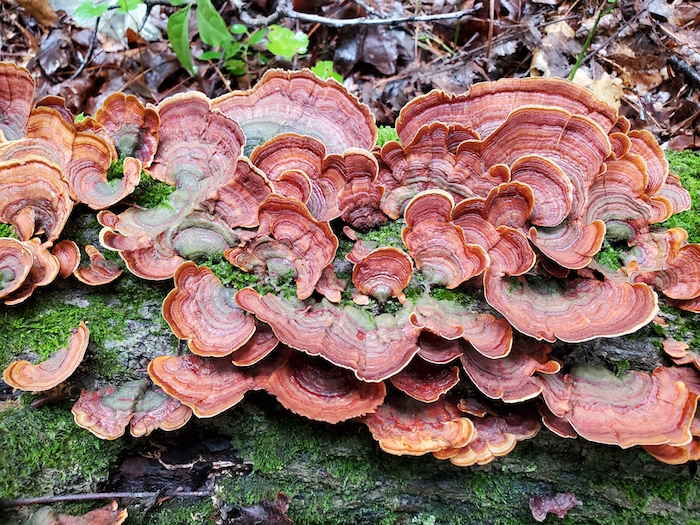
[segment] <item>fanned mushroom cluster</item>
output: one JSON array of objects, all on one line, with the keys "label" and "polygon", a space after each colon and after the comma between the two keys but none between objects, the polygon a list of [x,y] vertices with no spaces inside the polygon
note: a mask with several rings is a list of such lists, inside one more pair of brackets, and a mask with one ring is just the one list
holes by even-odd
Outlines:
[{"label": "fanned mushroom cluster", "polygon": [[[95,142],[107,134],[124,162],[124,181],[106,192],[93,171],[88,175],[53,155],[69,198],[98,193],[88,204],[99,210],[100,243],[119,254],[131,272],[147,280],[174,279],[175,287],[163,303],[163,315],[178,338],[188,341],[188,355],[156,357],[147,368],[151,379],[165,394],[137,381],[98,392],[84,392],[74,409],[76,421],[101,437],[115,438],[130,424],[133,435],[184,424],[192,411],[197,417],[211,417],[237,404],[249,390],[266,390],[294,413],[331,423],[358,418],[389,454],[431,454],[461,466],[487,463],[510,452],[518,441],[536,436],[542,423],[558,435],[627,447],[641,445],[661,461],[677,463],[700,457],[696,413],[700,378],[693,367],[673,366],[616,375],[602,367],[581,363],[565,370],[552,353],[551,342],[575,343],[633,333],[652,321],[658,312],[659,293],[692,311],[700,304],[700,250],[681,229],[663,229],[661,222],[690,207],[690,200],[650,133],[630,131],[628,121],[584,89],[557,79],[510,79],[475,85],[463,96],[432,92],[407,104],[396,123],[398,140],[376,147],[378,132],[371,112],[334,80],[323,81],[306,70],[298,72],[269,71],[254,88],[211,100],[199,93],[180,94],[145,109],[132,97],[113,95],[83,133]],[[119,212],[104,209],[129,186],[127,173],[142,168],[153,178],[174,187],[164,203],[150,208],[130,207]],[[614,243],[624,252],[625,266],[616,271],[594,260],[605,243]],[[24,117],[8,114],[5,136],[22,141]],[[26,261],[31,255],[15,244],[7,247],[7,261]],[[678,365],[694,362],[687,349],[668,344]],[[8,215],[19,232],[36,217]],[[21,151],[54,151],[34,143]],[[42,115],[57,111],[43,106],[32,111]]]}]

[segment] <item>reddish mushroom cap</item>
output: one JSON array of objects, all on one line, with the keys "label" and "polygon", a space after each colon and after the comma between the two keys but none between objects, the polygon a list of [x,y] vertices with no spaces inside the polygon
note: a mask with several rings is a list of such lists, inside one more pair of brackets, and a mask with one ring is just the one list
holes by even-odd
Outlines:
[{"label": "reddish mushroom cap", "polygon": [[430,363],[415,357],[408,366],[389,379],[394,386],[414,399],[427,403],[431,403],[436,401],[454,387],[459,381],[459,368],[455,366],[442,366]]},{"label": "reddish mushroom cap", "polygon": [[23,159],[0,162],[0,222],[15,224],[17,232],[22,240],[28,240],[40,231],[48,243],[57,239],[64,226],[73,207],[68,186],[63,179],[63,175],[59,166],[38,157],[30,156]]},{"label": "reddish mushroom cap", "polygon": [[249,340],[243,346],[231,353],[232,363],[238,367],[251,366],[258,363],[272,352],[277,346],[279,342],[272,329],[269,325],[256,321],[256,328],[255,332]]},{"label": "reddish mushroom cap", "polygon": [[647,271],[639,270],[634,266],[630,266],[628,273],[631,281],[637,283],[647,283],[671,298],[683,300],[690,300],[700,295],[700,244],[688,244],[680,248],[675,256],[668,259],[663,264],[662,268],[656,271]]},{"label": "reddish mushroom cap", "polygon": [[103,507],[91,511],[79,516],[64,514],[59,513],[49,507],[44,507],[32,515],[30,521],[36,525],[120,525],[125,521],[128,516],[128,512],[126,508],[119,510],[117,502],[113,500],[112,502]]},{"label": "reddish mushroom cap", "polygon": [[405,217],[407,225],[402,232],[402,238],[416,264],[416,268],[421,271],[429,283],[443,285],[450,289],[475,276],[483,273],[489,262],[488,256],[481,246],[466,243],[462,230],[449,221],[454,202],[451,196],[444,191],[432,190],[415,196],[406,208]]},{"label": "reddish mushroom cap", "polygon": [[358,290],[364,294],[373,297],[381,302],[385,302],[390,298],[397,298],[409,283],[412,272],[412,262],[409,256],[401,250],[391,247],[384,247],[374,250],[354,266],[352,274],[353,283]]},{"label": "reddish mushroom cap", "polygon": [[477,352],[466,349],[462,356],[461,361],[468,376],[481,392],[493,399],[501,399],[508,403],[515,403],[536,397],[542,391],[542,387],[537,379],[532,378],[536,371],[542,374],[555,374],[560,370],[561,366],[558,361],[549,357],[552,350],[548,345],[527,340],[517,339],[510,354],[500,359],[490,359]]},{"label": "reddish mushroom cap", "polygon": [[160,120],[157,111],[151,107],[144,107],[134,95],[129,95],[120,92],[112,94],[105,99],[101,108],[96,111],[95,118],[104,127],[114,143],[121,158],[134,157],[138,159],[144,167],[148,168],[153,160],[158,142],[158,131]]},{"label": "reddish mushroom cap", "polygon": [[178,339],[187,339],[190,350],[197,355],[219,357],[226,356],[246,344],[255,331],[255,319],[236,305],[234,299],[235,290],[224,287],[220,280],[205,266],[198,268],[196,264],[190,261],[181,265],[174,274],[175,289],[170,292],[163,303],[163,315]]},{"label": "reddish mushroom cap", "polygon": [[106,260],[104,256],[93,245],[85,245],[85,251],[90,259],[90,263],[89,267],[77,268],[74,272],[75,277],[80,281],[91,286],[98,286],[110,283],[117,279],[123,273],[117,264],[113,261]]},{"label": "reddish mushroom cap", "polygon": [[644,284],[631,284],[610,279],[602,281],[592,278],[570,278],[563,280],[543,280],[531,282],[521,277],[498,277],[488,268],[484,277],[485,297],[489,303],[505,317],[519,331],[537,339],[553,342],[557,339],[568,342],[579,342],[601,337],[612,337],[634,332],[651,321],[658,311],[657,294]]},{"label": "reddish mushroom cap", "polygon": [[14,388],[26,391],[39,392],[51,389],[68,379],[81,363],[88,345],[89,337],[89,332],[82,320],[77,328],[73,331],[68,343],[68,347],[57,350],[51,357],[35,365],[27,361],[16,361],[10,364],[3,372],[3,378],[7,384]]},{"label": "reddish mushroom cap", "polygon": [[689,428],[696,410],[698,396],[695,383],[680,380],[686,372],[695,374],[691,369],[682,370],[659,367],[652,373],[629,371],[619,377],[600,366],[576,364],[569,374],[541,376],[539,380],[543,386],[543,397],[554,416],[566,418],[579,435],[590,441],[616,445],[626,448],[636,445],[686,445],[692,438]]},{"label": "reddish mushroom cap", "polygon": [[241,401],[246,392],[258,388],[259,381],[254,370],[236,368],[228,358],[206,358],[192,355],[178,357],[164,356],[155,357],[149,364],[148,371],[151,379],[168,394],[191,408],[196,416],[201,418],[212,417],[226,410]]},{"label": "reddish mushroom cap", "polygon": [[507,356],[511,350],[513,339],[512,328],[505,319],[497,318],[490,314],[476,312],[454,302],[445,300],[437,300],[427,295],[416,300],[416,305],[410,317],[411,323],[417,327],[423,329],[450,340],[461,338],[469,342],[482,354],[493,359]]},{"label": "reddish mushroom cap", "polygon": [[169,97],[159,104],[158,111],[160,122],[158,148],[149,172],[155,179],[174,185],[182,178],[200,180],[207,179],[208,183],[215,185],[227,174],[242,152],[245,137],[238,123],[217,110],[212,109],[210,100],[200,92],[188,92]]},{"label": "reddish mushroom cap", "polygon": [[11,141],[19,139],[26,134],[27,124],[34,97],[35,81],[27,69],[18,66],[11,62],[0,62],[0,143],[4,140]]},{"label": "reddish mushroom cap", "polygon": [[59,261],[59,277],[66,278],[72,274],[78,267],[80,263],[80,251],[76,243],[71,240],[62,240],[54,246],[51,252],[54,257]]},{"label": "reddish mushroom cap", "polygon": [[20,241],[12,238],[0,238],[0,298],[7,296],[19,288],[27,277],[33,265],[33,260],[32,251]]},{"label": "reddish mushroom cap", "polygon": [[241,308],[255,314],[258,319],[270,325],[279,339],[287,345],[313,356],[321,356],[338,366],[353,370],[358,379],[369,382],[379,382],[395,374],[405,367],[419,350],[416,344],[420,330],[411,324],[408,318],[412,306],[408,300],[403,309],[394,316],[385,313],[372,318],[364,312],[351,306],[340,308],[326,301],[320,303],[310,300],[304,302],[284,299],[271,294],[262,297],[252,288],[245,288],[236,293],[236,302]]},{"label": "reddish mushroom cap", "polygon": [[148,435],[157,429],[172,431],[182,427],[191,419],[192,409],[166,394],[160,389],[148,389],[137,401],[134,407],[134,413],[130,423],[130,432],[132,436],[137,437]]},{"label": "reddish mushroom cap", "polygon": [[394,455],[421,455],[431,452],[437,452],[445,448],[463,447],[476,438],[476,433],[473,423],[467,418],[463,417],[455,402],[444,396],[434,403],[426,404],[410,398],[395,396],[389,396],[383,405],[377,408],[373,414],[364,417],[360,421],[367,425],[375,439],[384,451]]},{"label": "reddish mushroom cap", "polygon": [[333,80],[322,80],[308,70],[296,71],[275,70],[268,70],[254,87],[247,91],[237,91],[224,95],[213,101],[213,106],[237,121],[245,133],[248,149],[264,143],[280,133],[293,132],[315,138],[324,143],[328,152],[341,154],[350,147],[372,150],[378,135],[374,117],[367,106],[361,104],[357,98],[349,94],[342,85]]},{"label": "reddish mushroom cap", "polygon": [[36,237],[28,241],[23,245],[32,252],[32,265],[27,276],[22,282],[20,286],[11,293],[5,296],[5,305],[16,305],[28,299],[36,288],[46,286],[54,281],[59,271],[60,266],[58,261]]},{"label": "reddish mushroom cap", "polygon": [[561,519],[565,517],[568,511],[572,508],[583,504],[572,492],[567,492],[546,496],[532,496],[529,500],[529,505],[533,518],[539,522],[544,522],[548,514],[552,513]]},{"label": "reddish mushroom cap", "polygon": [[445,339],[438,335],[426,331],[421,333],[418,340],[418,345],[420,349],[418,355],[424,360],[430,363],[437,364],[447,364],[462,355],[462,346],[459,340],[451,340]]},{"label": "reddish mushroom cap", "polygon": [[367,383],[357,380],[351,372],[337,367],[321,359],[313,358],[297,352],[289,351],[288,359],[270,375],[266,388],[271,394],[275,395],[280,403],[292,412],[314,420],[335,423],[373,412],[384,400],[386,389],[384,383]]},{"label": "reddish mushroom cap", "polygon": [[617,113],[615,109],[599,100],[588,90],[565,80],[528,78],[526,79],[502,79],[497,82],[486,82],[473,85],[469,91],[461,95],[450,95],[440,91],[435,91],[413,100],[403,108],[396,123],[396,129],[402,143],[408,143],[421,127],[432,122],[441,122],[447,124],[456,123],[473,128],[481,137],[485,137],[498,127],[509,115],[513,110],[525,105],[539,105],[561,107],[575,114],[586,115],[600,125],[606,133],[611,132],[617,121]]}]

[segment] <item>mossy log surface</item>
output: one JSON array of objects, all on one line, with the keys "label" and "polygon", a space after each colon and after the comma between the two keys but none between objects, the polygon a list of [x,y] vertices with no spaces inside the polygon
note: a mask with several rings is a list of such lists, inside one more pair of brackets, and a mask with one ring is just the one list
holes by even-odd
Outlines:
[{"label": "mossy log surface", "polygon": [[[291,498],[289,516],[296,524],[372,524],[535,523],[528,507],[529,496],[572,491],[584,505],[573,508],[563,521],[550,514],[548,523],[700,523],[700,480],[695,463],[679,466],[663,465],[639,448],[623,449],[556,437],[544,428],[536,438],[519,444],[511,454],[483,467],[459,468],[431,457],[392,457],[381,451],[364,426],[351,422],[333,426],[305,420],[284,410],[266,393],[254,393],[225,414],[206,420],[194,420],[181,430],[170,433],[159,432],[139,440],[127,436],[115,441],[102,441],[74,425],[70,409],[82,389],[144,376],[150,358],[183,350],[160,315],[160,306],[172,283],[147,283],[127,274],[114,284],[99,289],[86,287],[71,278],[40,291],[24,304],[14,308],[0,307],[0,367],[18,358],[40,359],[66,343],[70,329],[84,319],[92,332],[86,360],[66,385],[47,396],[19,395],[0,382],[0,499],[82,492],[175,490],[212,491],[213,497],[164,501],[121,500],[129,509],[131,524],[187,524],[215,522],[236,524],[236,508],[262,500],[274,500],[281,490]],[[660,342],[670,336],[700,345],[700,318],[664,306],[661,314],[671,325],[665,329],[653,324],[630,336],[555,347],[555,353],[568,362],[601,363],[616,371],[628,369],[651,370],[662,361]],[[92,212],[81,210],[71,218],[67,236],[83,245],[96,241],[97,226]],[[694,198],[698,197],[700,157],[692,155],[672,159]],[[36,508],[0,509],[0,523],[22,523]],[[683,220],[693,242],[699,241],[696,201]],[[79,513],[105,504],[99,501],[55,506],[63,511]]]}]

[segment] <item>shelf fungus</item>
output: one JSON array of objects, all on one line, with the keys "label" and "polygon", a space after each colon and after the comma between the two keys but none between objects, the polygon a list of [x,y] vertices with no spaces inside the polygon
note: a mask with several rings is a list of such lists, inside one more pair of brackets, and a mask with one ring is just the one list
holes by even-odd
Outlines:
[{"label": "shelf fungus", "polygon": [[329,153],[341,154],[349,148],[359,148],[370,151],[376,142],[378,134],[374,117],[367,106],[361,104],[357,98],[347,92],[343,86],[332,79],[323,81],[309,70],[291,72],[279,70],[270,70],[265,73],[259,83],[248,91],[237,91],[224,95],[213,101],[213,107],[239,122],[246,136],[246,153],[250,153],[254,147],[264,143],[282,133],[291,132],[310,137],[322,142]]},{"label": "shelf fungus", "polygon": [[147,435],[157,428],[168,431],[175,430],[185,425],[192,415],[190,409],[160,390],[153,387],[147,379],[129,381],[116,387],[110,385],[99,391],[82,391],[80,397],[73,407],[72,412],[77,425],[88,430],[100,439],[113,440],[121,437],[129,426],[131,434],[135,437]]},{"label": "shelf fungus", "polygon": [[234,299],[235,289],[226,288],[216,276],[206,267],[198,268],[194,262],[188,262],[181,265],[175,273],[174,279],[176,288],[168,295],[163,304],[163,316],[179,339],[187,339],[190,350],[200,356],[222,357],[230,354],[245,345],[253,335],[256,329],[254,317],[237,306]]},{"label": "shelf fungus", "polygon": [[158,130],[160,123],[159,115],[153,107],[144,107],[134,95],[128,95],[120,92],[112,94],[106,98],[102,107],[95,113],[95,120],[103,126],[116,147],[119,157],[123,158],[132,157],[138,159],[144,168],[148,168],[153,161],[158,143]]},{"label": "shelf fungus", "polygon": [[81,321],[78,327],[72,333],[69,339],[67,347],[57,350],[47,359],[35,365],[27,361],[16,361],[10,364],[3,372],[3,379],[11,387],[25,391],[40,392],[48,390],[55,387],[69,378],[81,363],[88,345],[89,337],[89,331],[85,324]]},{"label": "shelf fungus", "polygon": [[686,445],[693,439],[690,428],[697,406],[698,394],[696,372],[692,369],[676,369],[659,367],[652,373],[629,371],[619,377],[601,366],[578,364],[566,375],[561,374],[540,376],[539,381],[542,385],[544,401],[555,416],[565,418],[580,436],[590,441],[617,445],[623,448],[639,445],[662,445],[679,446]]},{"label": "shelf fungus", "polygon": [[392,395],[372,414],[359,420],[366,425],[383,450],[394,455],[410,455],[415,456],[438,452],[447,448],[457,448],[465,446],[476,438],[477,433],[471,420],[465,417],[459,409],[457,402],[446,396],[440,397],[437,401],[427,404],[405,396]]},{"label": "shelf fungus", "polygon": [[75,269],[73,273],[78,280],[91,286],[98,286],[108,284],[112,282],[121,276],[122,271],[116,262],[105,259],[104,255],[96,248],[92,245],[85,245],[85,251],[89,258],[89,266]]},{"label": "shelf fungus", "polygon": [[[133,95],[112,94],[94,117],[76,121],[61,99],[52,96],[33,106],[34,81],[27,71],[3,62],[0,69],[0,219],[17,238],[0,238],[0,296],[7,306],[25,301],[35,288],[71,274],[90,285],[109,282],[121,272],[93,246],[85,246],[91,266],[79,269],[79,249],[62,230],[78,202],[99,210],[100,244],[118,253],[130,272],[143,279],[175,281],[163,305],[163,315],[177,338],[187,341],[192,354],[152,358],[147,371],[159,390],[143,379],[83,394],[73,410],[77,422],[102,438],[115,439],[130,426],[133,436],[182,426],[192,414],[210,418],[239,403],[249,390],[265,390],[294,413],[330,424],[355,418],[366,424],[383,449],[393,454],[432,454],[460,466],[485,464],[510,452],[517,441],[534,436],[542,423],[557,435],[628,447],[640,444],[661,461],[676,464],[700,458],[700,428],[695,415],[700,386],[697,351],[668,338],[664,348],[679,367],[614,374],[604,368],[578,363],[580,352],[568,344],[633,334],[655,319],[662,304],[700,312],[700,245],[689,243],[686,230],[662,226],[671,216],[690,208],[690,199],[651,133],[631,130],[629,121],[585,89],[561,79],[508,79],[474,85],[461,96],[435,91],[407,103],[396,122],[397,140],[375,148],[379,133],[370,110],[334,80],[321,80],[309,71],[268,71],[254,88],[211,99],[200,93],[182,93],[162,100],[157,107],[142,105]],[[41,365],[11,365],[11,377],[40,377],[73,364],[77,334],[67,348]],[[155,204],[107,209],[146,181],[167,191]],[[113,162],[122,162],[124,176],[114,178]]]}]

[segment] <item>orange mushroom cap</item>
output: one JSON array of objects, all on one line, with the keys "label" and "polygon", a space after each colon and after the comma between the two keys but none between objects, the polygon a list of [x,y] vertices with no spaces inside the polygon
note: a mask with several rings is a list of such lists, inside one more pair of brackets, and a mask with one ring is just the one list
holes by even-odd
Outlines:
[{"label": "orange mushroom cap", "polygon": [[27,124],[34,98],[35,81],[27,69],[18,66],[11,62],[0,62],[0,143],[4,140],[11,141],[19,139],[26,134]]},{"label": "orange mushroom cap", "polygon": [[59,261],[59,277],[66,278],[72,274],[78,267],[80,263],[80,251],[76,243],[71,240],[62,240],[54,246],[51,252],[54,257]]},{"label": "orange mushroom cap", "polygon": [[552,350],[548,345],[522,339],[517,339],[509,356],[497,359],[490,359],[477,352],[466,349],[461,358],[462,364],[468,376],[481,392],[493,399],[501,399],[508,403],[515,403],[536,397],[542,391],[542,387],[537,379],[532,377],[537,372],[544,374],[555,374],[562,368],[558,361],[549,357]]},{"label": "orange mushroom cap", "polygon": [[137,437],[148,435],[157,429],[172,431],[182,427],[191,419],[192,411],[188,406],[182,404],[177,400],[169,396],[159,389],[148,389],[136,402],[133,416],[130,422],[130,432],[132,436]]},{"label": "orange mushroom cap", "polygon": [[[687,445],[691,440],[690,425],[696,410],[698,397],[696,373],[691,369],[676,369],[659,367],[652,373],[629,371],[619,377],[601,366],[576,364],[569,374],[541,376],[539,380],[543,387],[543,397],[554,416],[566,418],[578,434],[590,441],[616,445],[626,448],[636,445]],[[687,373],[688,381],[682,380]]]},{"label": "orange mushroom cap", "polygon": [[12,238],[0,238],[0,298],[7,296],[19,288],[30,273],[33,265],[33,261],[32,250],[27,247],[24,243]]},{"label": "orange mushroom cap", "polygon": [[277,346],[279,342],[272,329],[269,325],[256,320],[255,324],[256,328],[254,333],[248,341],[243,346],[231,353],[232,363],[238,367],[251,366],[259,362],[270,354]]},{"label": "orange mushroom cap", "polygon": [[115,145],[120,157],[136,157],[145,168],[149,167],[155,156],[158,140],[158,131],[160,120],[157,111],[151,107],[144,107],[134,95],[129,95],[120,92],[112,94],[105,99],[101,108],[96,111],[95,118],[106,130]]},{"label": "orange mushroom cap", "polygon": [[149,364],[148,371],[151,379],[168,394],[191,408],[196,416],[200,418],[212,417],[226,410],[241,401],[246,392],[262,387],[255,369],[237,368],[226,358],[206,358],[194,355],[187,355],[178,357],[164,356],[155,357]]},{"label": "orange mushroom cap", "polygon": [[333,79],[322,80],[308,70],[288,71],[275,69],[267,71],[256,85],[248,91],[235,91],[213,100],[213,106],[237,121],[245,133],[248,153],[256,146],[264,143],[281,133],[292,132],[312,137],[322,142],[329,153],[342,154],[346,149],[354,147],[371,151],[378,137],[374,117],[368,108]]},{"label": "orange mushroom cap", "polygon": [[269,294],[261,296],[252,288],[244,288],[235,295],[236,302],[241,308],[255,314],[257,318],[271,326],[279,340],[285,344],[313,356],[321,356],[337,366],[353,370],[358,379],[369,382],[379,382],[395,374],[405,367],[419,350],[416,344],[420,330],[411,324],[408,319],[412,306],[409,300],[405,303],[403,309],[394,316],[386,313],[373,317],[351,306],[340,308],[326,301],[318,303],[310,299],[303,302],[294,299],[288,300]]},{"label": "orange mushroom cap", "polygon": [[268,380],[266,388],[271,394],[275,395],[280,403],[292,412],[314,420],[335,423],[371,413],[384,401],[386,390],[384,383],[368,383],[357,380],[351,372],[335,366],[321,359],[310,357],[298,352],[288,351],[288,356],[283,364],[277,367]]},{"label": "orange mushroom cap", "polygon": [[122,271],[115,262],[106,260],[104,256],[93,245],[85,245],[85,251],[90,259],[90,263],[89,267],[81,268],[77,268],[74,272],[75,277],[80,281],[91,286],[98,286],[110,283],[117,279],[122,273]]},{"label": "orange mushroom cap", "polygon": [[68,186],[63,179],[63,175],[59,166],[36,156],[29,156],[22,159],[0,162],[0,222],[15,224],[17,232],[22,240],[29,240],[36,232],[40,232],[49,243],[57,239],[64,226],[73,207]]},{"label": "orange mushroom cap", "polygon": [[28,274],[19,287],[15,289],[12,293],[5,295],[5,304],[10,305],[16,305],[28,299],[36,288],[46,286],[54,281],[59,271],[60,266],[57,258],[53,256],[41,242],[38,238],[34,238],[22,244],[32,252],[32,265]]},{"label": "orange mushroom cap", "polygon": [[387,397],[384,404],[377,408],[373,414],[364,417],[360,421],[366,425],[383,450],[394,455],[423,455],[430,452],[437,452],[443,449],[461,447],[465,446],[476,438],[476,432],[470,419],[463,417],[455,402],[444,396],[434,403],[426,404],[410,398],[391,395]]},{"label": "orange mushroom cap", "polygon": [[179,339],[188,339],[189,350],[198,355],[220,357],[225,356],[240,348],[248,342],[256,329],[254,317],[237,307],[234,300],[235,290],[224,287],[220,280],[206,267],[199,267],[192,261],[182,264],[174,274],[175,289],[170,292],[163,303],[163,316]]},{"label": "orange mushroom cap", "polygon": [[49,507],[44,507],[32,515],[30,521],[36,525],[120,525],[125,521],[128,516],[128,512],[126,508],[120,510],[116,501],[113,501],[105,506],[91,511],[79,516],[64,514],[59,513]]},{"label": "orange mushroom cap", "polygon": [[81,363],[89,342],[89,331],[82,320],[77,328],[73,331],[68,343],[68,347],[57,350],[52,356],[38,364],[34,365],[27,361],[16,361],[10,364],[3,372],[3,378],[7,384],[14,388],[26,391],[39,392],[51,389],[68,379]]}]

